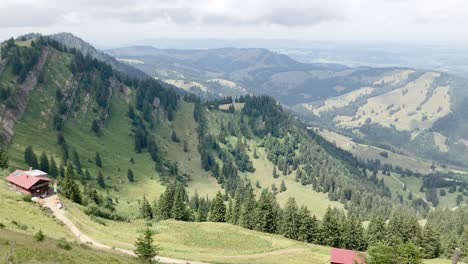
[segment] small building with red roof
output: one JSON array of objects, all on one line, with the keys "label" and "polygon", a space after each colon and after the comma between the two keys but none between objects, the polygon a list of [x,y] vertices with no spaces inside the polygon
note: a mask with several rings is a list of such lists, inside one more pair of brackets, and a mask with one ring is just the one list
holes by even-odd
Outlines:
[{"label": "small building with red roof", "polygon": [[362,257],[359,256],[355,251],[343,249],[333,248],[331,250],[331,264],[363,264],[365,263]]},{"label": "small building with red roof", "polygon": [[37,196],[42,195],[48,193],[50,189],[49,186],[51,180],[46,173],[39,170],[32,170],[32,169],[28,171],[16,170],[8,176],[7,175],[6,180],[13,189],[20,192],[27,194],[31,194],[33,196]]}]

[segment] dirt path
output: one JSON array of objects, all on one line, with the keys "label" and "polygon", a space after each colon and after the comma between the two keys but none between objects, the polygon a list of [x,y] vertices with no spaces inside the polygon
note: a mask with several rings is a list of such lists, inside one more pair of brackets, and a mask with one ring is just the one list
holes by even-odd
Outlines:
[{"label": "dirt path", "polygon": [[[80,231],[76,226],[65,214],[65,209],[57,209],[56,202],[59,196],[55,195],[51,195],[43,200],[45,206],[51,209],[56,218],[63,222],[79,240],[83,243],[89,244],[97,248],[107,250],[111,250],[137,257],[132,251],[113,247],[101,243],[96,241],[90,237]],[[155,258],[161,263],[178,264],[208,264],[208,263],[192,261],[176,259],[165,257],[159,256]]]}]

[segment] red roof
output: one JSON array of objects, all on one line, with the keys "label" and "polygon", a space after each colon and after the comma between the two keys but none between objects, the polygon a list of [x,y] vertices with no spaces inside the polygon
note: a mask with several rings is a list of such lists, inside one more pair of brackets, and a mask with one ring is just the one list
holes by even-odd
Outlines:
[{"label": "red roof", "polygon": [[363,263],[363,262],[362,258],[357,255],[355,251],[343,249],[333,248],[331,250],[331,263],[334,264],[346,264]]},{"label": "red roof", "polygon": [[26,171],[18,170],[17,170],[5,178],[7,179],[6,180],[24,189],[28,190],[38,182],[41,181],[45,181],[49,182],[51,181],[48,177],[40,176],[29,176]]}]

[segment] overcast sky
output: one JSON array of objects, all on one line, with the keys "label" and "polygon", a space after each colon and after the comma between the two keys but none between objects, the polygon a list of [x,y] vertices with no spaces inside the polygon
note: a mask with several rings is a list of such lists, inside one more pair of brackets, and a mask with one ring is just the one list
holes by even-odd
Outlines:
[{"label": "overcast sky", "polygon": [[116,46],[138,40],[156,38],[274,38],[330,41],[418,43],[442,43],[452,45],[468,44],[468,1],[464,0],[72,0],[0,0],[0,39],[31,32],[47,33],[64,32],[71,32],[96,45],[109,47]]}]

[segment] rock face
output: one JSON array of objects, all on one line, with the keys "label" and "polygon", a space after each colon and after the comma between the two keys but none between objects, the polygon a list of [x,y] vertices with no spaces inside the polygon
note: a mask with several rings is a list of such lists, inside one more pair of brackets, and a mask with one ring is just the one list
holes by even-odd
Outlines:
[{"label": "rock face", "polygon": [[38,61],[31,71],[29,72],[27,77],[23,83],[19,85],[20,91],[19,90],[20,96],[17,97],[17,103],[16,108],[8,108],[2,104],[0,107],[0,122],[2,130],[2,142],[7,144],[11,142],[11,139],[13,135],[13,130],[14,124],[20,120],[27,106],[29,98],[29,93],[37,86],[38,78],[42,71],[49,55],[49,48],[44,48]]}]

